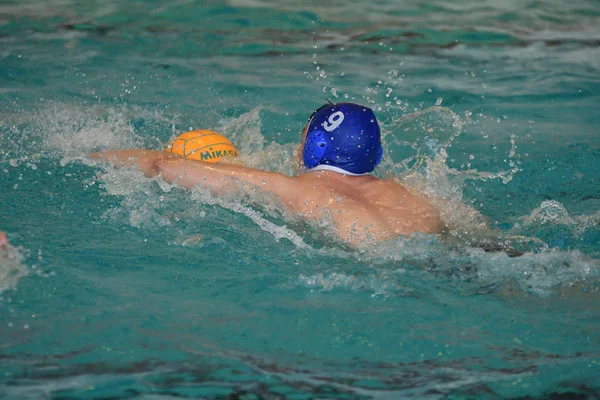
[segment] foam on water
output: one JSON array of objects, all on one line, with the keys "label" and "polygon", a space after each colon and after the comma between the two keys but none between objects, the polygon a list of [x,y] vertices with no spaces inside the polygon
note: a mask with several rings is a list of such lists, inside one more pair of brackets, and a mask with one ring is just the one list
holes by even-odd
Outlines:
[{"label": "foam on water", "polygon": [[[321,272],[308,275],[300,274],[297,279],[299,284],[303,286],[321,291],[327,292],[339,289],[363,292],[367,292],[374,296],[381,296],[385,297],[396,296],[409,296],[413,294],[414,289],[398,281],[394,275],[400,274],[404,271],[400,269],[396,271],[381,271],[375,270],[371,273],[355,275],[338,271],[339,272]],[[287,287],[293,287],[296,285],[292,284]]]},{"label": "foam on water", "polygon": [[97,150],[155,147],[161,143],[156,137],[145,138],[137,132],[134,125],[137,120],[151,121],[168,128],[168,132],[161,132],[163,136],[171,131],[176,115],[168,119],[156,111],[150,111],[137,107],[125,107],[115,108],[100,106],[92,106],[88,107],[54,103],[26,116],[31,124],[24,127],[13,125],[9,134],[0,139],[3,148],[2,159],[8,160],[14,165],[23,162],[38,162],[41,157],[59,158],[63,166],[75,160],[86,160],[88,154]]},{"label": "foam on water", "polygon": [[283,145],[273,142],[265,146],[266,140],[262,133],[262,122],[260,117],[261,107],[257,107],[252,110],[239,116],[239,117],[221,121],[222,125],[217,130],[221,132],[234,143],[239,152],[240,158],[243,164],[249,167],[257,168],[280,172],[289,175],[293,175],[297,168],[295,152],[298,146],[293,143]]},{"label": "foam on water", "polygon": [[[511,163],[509,170],[491,172],[479,171],[468,164],[462,169],[448,167],[449,153],[461,134],[466,122],[448,108],[435,106],[394,119],[383,125],[383,140],[387,151],[378,175],[396,179],[412,190],[426,194],[439,209],[449,232],[440,238],[416,235],[410,238],[400,238],[374,247],[352,250],[318,235],[306,240],[295,231],[297,223],[276,200],[251,190],[245,195],[234,198],[218,198],[199,188],[190,194],[158,178],[147,178],[137,171],[104,166],[91,184],[99,183],[108,195],[121,197],[119,207],[106,210],[104,217],[118,222],[124,219],[133,227],[152,230],[168,228],[177,231],[175,243],[194,243],[203,233],[189,232],[177,222],[183,220],[201,222],[207,206],[221,207],[248,218],[260,230],[267,232],[276,240],[286,239],[305,252],[339,258],[353,257],[368,262],[374,270],[363,276],[364,271],[357,276],[333,268],[311,274],[301,274],[296,278],[305,285],[324,290],[339,288],[368,291],[376,295],[404,295],[406,285],[391,278],[407,267],[403,266],[391,272],[386,264],[391,261],[414,265],[436,276],[466,282],[476,282],[468,291],[488,285],[498,288],[513,280],[521,290],[543,295],[558,287],[581,284],[598,278],[599,264],[577,250],[562,249],[548,244],[549,236],[539,234],[544,230],[552,232],[564,225],[574,238],[597,226],[598,215],[573,217],[557,201],[546,201],[528,215],[522,216],[509,231],[491,230],[484,214],[464,203],[463,192],[466,181],[495,179],[506,185],[520,169],[513,160],[518,156],[514,136],[506,157]],[[160,149],[167,145],[157,138],[143,140],[130,120],[140,116],[141,110],[92,109],[90,113],[82,109],[72,108],[63,113],[52,107],[39,114],[38,124],[46,128],[40,149],[60,157],[63,167],[73,162],[83,162],[95,168],[101,164],[88,158],[86,153],[103,149],[114,149],[148,146]],[[256,108],[239,117],[222,121],[219,130],[232,139],[240,151],[242,162],[249,166],[291,174],[297,170],[295,151],[297,143],[265,145],[266,141],[262,133],[261,108]],[[314,227],[315,232],[334,230],[326,220]],[[166,124],[174,117],[153,115]],[[188,210],[173,214],[172,209],[183,207]],[[20,157],[21,163],[36,158]],[[524,255],[512,258],[520,250]],[[260,209],[256,207],[257,202],[264,204]]]},{"label": "foam on water", "polygon": [[546,296],[564,288],[578,288],[583,291],[595,291],[600,277],[600,262],[576,250],[547,249],[527,252],[515,257],[510,255],[499,246],[492,249],[475,247],[462,243],[457,245],[452,238],[443,238],[439,240],[434,236],[416,236],[409,238],[401,238],[387,242],[352,255],[369,266],[359,271],[349,271],[340,264],[334,263],[312,274],[299,274],[296,283],[322,291],[337,289],[368,292],[374,296],[392,297],[412,295],[417,288],[414,282],[424,279],[422,274],[426,274],[447,286],[460,288],[460,292],[472,294],[491,293],[514,289],[540,296]]},{"label": "foam on water", "polygon": [[[187,202],[186,207],[194,211],[194,215],[180,216],[191,222],[204,213],[202,205],[216,205],[247,217],[260,229],[269,233],[277,240],[285,238],[292,242],[300,249],[308,246],[298,234],[284,224],[278,225],[269,220],[284,215],[288,218],[288,223],[296,224],[295,218],[288,213],[278,200],[252,188],[246,188],[240,197],[218,197],[211,195],[209,191],[198,188],[181,200],[181,190],[170,193],[176,185],[169,184],[158,178],[147,178],[137,171],[126,169],[117,169],[106,165],[104,171],[97,174],[97,180],[108,194],[122,197],[119,208],[108,210],[104,215],[117,221],[125,217],[132,226],[154,229],[158,226],[165,227],[175,222],[165,211],[179,200]],[[223,122],[223,126],[217,129],[231,139],[239,149],[241,162],[247,166],[286,173],[297,170],[295,151],[297,144],[280,145],[276,143],[272,143],[265,147],[265,139],[261,132],[260,107],[238,117]],[[109,127],[107,135],[111,141],[131,143],[131,132],[128,128],[120,131],[116,138],[111,137],[115,130]],[[61,163],[80,161],[92,166],[104,165],[88,159],[79,147],[77,155],[73,157],[63,157]],[[87,135],[102,136],[102,132],[86,130],[80,133],[83,137]],[[263,204],[259,210],[249,205]],[[86,151],[97,150],[97,147],[87,147]],[[48,139],[54,143],[56,139],[53,134]],[[158,148],[164,148],[166,144],[160,144]],[[113,123],[121,124],[120,120]]]},{"label": "foam on water", "polygon": [[[465,122],[447,107],[434,106],[424,110],[406,115],[392,121],[390,125],[385,127],[383,137],[389,156],[385,158],[382,167],[403,184],[408,187],[427,195],[440,211],[441,217],[450,231],[465,232],[476,234],[486,230],[487,223],[485,217],[474,208],[465,204],[463,198],[463,190],[467,180],[485,181],[496,178],[506,185],[519,170],[513,162],[511,170],[492,172],[482,171],[472,168],[470,163],[466,164],[466,169],[459,170],[448,166],[449,153],[454,141],[461,135]],[[514,138],[511,138],[511,149],[507,155],[510,160],[514,157],[515,147]]]},{"label": "foam on water", "polygon": [[23,264],[24,257],[21,249],[15,247],[9,244],[6,244],[0,247],[0,294],[7,290],[16,288],[18,281],[22,278],[27,275],[29,270],[26,265]]},{"label": "foam on water", "polygon": [[552,200],[542,201],[539,207],[535,209],[529,214],[520,218],[521,223],[514,226],[513,230],[517,232],[521,230],[526,230],[545,225],[564,225],[575,234],[579,235],[589,228],[597,227],[600,222],[600,212],[590,215],[572,216],[559,201]]}]

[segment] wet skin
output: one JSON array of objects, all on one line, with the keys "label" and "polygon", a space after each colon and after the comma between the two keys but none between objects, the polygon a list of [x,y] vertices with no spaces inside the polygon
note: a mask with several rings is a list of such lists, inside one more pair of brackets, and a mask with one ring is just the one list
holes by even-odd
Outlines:
[{"label": "wet skin", "polygon": [[[416,196],[394,180],[382,180],[370,175],[353,176],[330,171],[309,171],[294,177],[232,164],[220,164],[184,159],[170,152],[146,150],[124,150],[95,153],[90,157],[105,160],[119,166],[137,168],[149,177],[161,175],[163,179],[189,189],[199,186],[207,188],[215,195],[235,194],[249,184],[276,195],[291,212],[310,221],[331,220],[335,226],[335,230],[340,239],[355,245],[367,244],[401,235],[409,235],[416,232],[429,233],[439,233],[443,226],[438,212],[425,197]],[[306,127],[302,139],[303,143],[306,132]],[[302,143],[298,153],[302,152]]]},{"label": "wet skin", "polygon": [[8,244],[8,241],[4,232],[0,231],[0,250],[5,248]]}]

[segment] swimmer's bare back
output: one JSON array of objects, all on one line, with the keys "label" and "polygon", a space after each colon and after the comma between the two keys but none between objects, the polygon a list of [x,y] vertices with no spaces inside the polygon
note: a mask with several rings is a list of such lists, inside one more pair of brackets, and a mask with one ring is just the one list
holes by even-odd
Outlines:
[{"label": "swimmer's bare back", "polygon": [[439,233],[443,225],[438,211],[424,198],[414,195],[401,185],[391,180],[382,180],[370,175],[354,176],[328,171],[313,171],[295,177],[297,192],[296,201],[289,204],[293,212],[302,214],[305,218],[319,220],[328,214],[335,224],[339,235],[343,240],[355,244],[383,240],[402,235],[409,235],[415,232],[430,233]]},{"label": "swimmer's bare back", "polygon": [[216,195],[241,189],[243,183],[249,183],[279,197],[292,213],[300,215],[309,220],[319,220],[330,219],[334,224],[340,238],[345,241],[357,245],[388,239],[400,235],[409,235],[416,232],[429,233],[439,233],[442,227],[438,211],[424,198],[416,196],[396,182],[379,179],[370,175],[354,176],[328,171],[311,171],[296,177],[229,164],[216,164],[184,159],[162,151],[139,150],[97,152],[90,156],[108,161],[118,166],[134,166],[150,177],[160,174],[165,180],[189,189],[199,186],[205,187]]}]

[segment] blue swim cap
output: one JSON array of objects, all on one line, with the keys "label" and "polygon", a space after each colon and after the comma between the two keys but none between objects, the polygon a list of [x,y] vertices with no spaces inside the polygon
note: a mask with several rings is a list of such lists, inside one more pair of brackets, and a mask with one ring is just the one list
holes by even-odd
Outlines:
[{"label": "blue swim cap", "polygon": [[370,172],[381,162],[382,150],[379,125],[373,111],[367,107],[352,103],[326,104],[315,112],[309,121],[303,151],[303,163],[309,169],[322,169],[357,175],[362,175]]}]

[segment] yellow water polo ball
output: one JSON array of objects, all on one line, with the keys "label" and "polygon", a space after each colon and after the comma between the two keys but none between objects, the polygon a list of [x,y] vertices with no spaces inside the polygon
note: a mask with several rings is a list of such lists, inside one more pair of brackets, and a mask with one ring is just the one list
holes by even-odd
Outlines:
[{"label": "yellow water polo ball", "polygon": [[215,132],[208,130],[194,130],[182,134],[176,138],[167,150],[188,159],[210,162],[217,162],[221,160],[225,157],[238,157],[237,150],[229,140],[223,136]]}]

